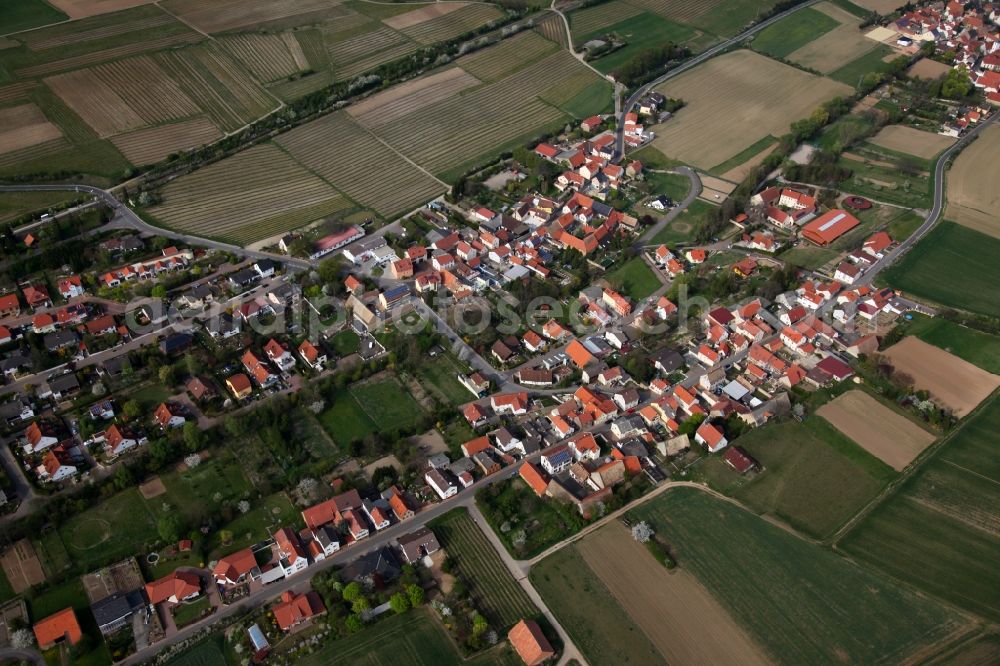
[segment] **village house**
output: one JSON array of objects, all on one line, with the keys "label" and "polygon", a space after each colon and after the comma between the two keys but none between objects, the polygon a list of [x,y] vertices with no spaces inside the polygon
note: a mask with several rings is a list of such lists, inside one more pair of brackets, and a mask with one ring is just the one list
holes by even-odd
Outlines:
[{"label": "village house", "polygon": [[201,577],[196,573],[176,570],[170,574],[145,585],[146,594],[150,604],[154,605],[165,602],[175,604],[197,598],[201,593]]},{"label": "village house", "polygon": [[160,404],[154,412],[154,420],[163,429],[182,427],[186,420],[183,411],[176,405],[164,402]]},{"label": "village house", "polygon": [[412,564],[440,550],[440,545],[436,537],[432,531],[424,526],[414,532],[402,536],[397,539],[397,543],[401,551],[406,562]]},{"label": "village house", "polygon": [[248,547],[220,558],[213,569],[213,575],[218,585],[225,587],[232,587],[247,582],[252,578],[260,577],[260,571],[253,553]]},{"label": "village house", "polygon": [[86,293],[80,275],[71,275],[59,280],[57,287],[63,299],[68,300],[72,298],[84,295]]},{"label": "village house", "polygon": [[248,377],[245,374],[239,373],[226,378],[226,385],[237,400],[242,400],[248,398],[252,393],[252,386]]},{"label": "village house", "polygon": [[714,453],[719,451],[727,446],[728,441],[722,432],[710,423],[705,422],[696,430],[695,441],[706,447],[708,451]]},{"label": "village house", "polygon": [[322,371],[327,361],[327,354],[319,349],[308,340],[304,340],[298,347],[298,352],[301,359],[311,368],[317,371]]},{"label": "village house", "polygon": [[83,635],[74,611],[72,607],[66,608],[35,623],[32,628],[39,648],[44,651],[64,642],[74,646],[82,640]]},{"label": "village house", "polygon": [[453,496],[458,493],[458,488],[453,481],[450,480],[450,472],[438,469],[430,469],[425,474],[425,480],[434,490],[439,496],[443,500]]},{"label": "village house", "polygon": [[537,666],[555,656],[555,652],[539,626],[534,620],[523,619],[508,632],[508,639],[511,645],[520,657],[526,666]]},{"label": "village house", "polygon": [[41,465],[35,470],[40,481],[56,483],[76,475],[78,471],[74,458],[63,444],[58,444],[46,450],[43,456]]},{"label": "village house", "polygon": [[270,338],[264,347],[264,351],[269,360],[273,363],[283,372],[287,372],[296,365],[294,357],[285,346],[273,338]]},{"label": "village house", "polygon": [[286,591],[282,593],[279,603],[271,608],[275,622],[282,631],[287,632],[315,617],[326,613],[326,609],[319,594],[314,589],[300,595],[292,591]]}]

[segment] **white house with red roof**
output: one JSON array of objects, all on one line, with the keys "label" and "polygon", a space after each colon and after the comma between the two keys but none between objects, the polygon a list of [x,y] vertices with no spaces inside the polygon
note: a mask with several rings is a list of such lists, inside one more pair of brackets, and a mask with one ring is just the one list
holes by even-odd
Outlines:
[{"label": "white house with red roof", "polygon": [[728,441],[722,432],[712,424],[705,422],[697,430],[695,436],[696,441],[706,447],[708,451],[714,453],[720,451],[728,445]]}]

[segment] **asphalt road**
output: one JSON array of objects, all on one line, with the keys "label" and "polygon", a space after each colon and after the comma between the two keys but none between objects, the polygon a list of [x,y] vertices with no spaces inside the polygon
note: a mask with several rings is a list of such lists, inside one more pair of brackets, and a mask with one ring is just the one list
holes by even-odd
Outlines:
[{"label": "asphalt road", "polygon": [[732,38],[714,46],[707,50],[685,61],[685,62],[639,88],[630,96],[622,107],[616,132],[615,151],[613,162],[618,163],[624,156],[624,123],[625,115],[629,113],[638,100],[651,89],[670,79],[679,75],[710,59],[734,45],[739,43],[786,17],[803,8],[815,4],[820,0],[807,0],[807,1],[769,18]]},{"label": "asphalt road", "polygon": [[634,245],[638,247],[649,243],[662,229],[691,205],[700,194],[702,190],[702,181],[695,171],[688,167],[682,166],[669,170],[669,172],[687,176],[690,182],[690,187],[686,196],[675,208],[671,210],[659,221],[643,232]]}]

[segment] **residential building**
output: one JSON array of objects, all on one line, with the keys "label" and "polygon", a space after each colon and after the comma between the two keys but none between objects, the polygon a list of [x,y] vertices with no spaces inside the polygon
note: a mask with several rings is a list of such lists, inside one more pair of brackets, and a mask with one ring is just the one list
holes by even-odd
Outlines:
[{"label": "residential building", "polygon": [[526,666],[536,666],[555,656],[555,652],[551,645],[544,635],[539,625],[534,620],[523,619],[508,632],[508,639],[511,645],[521,658]]},{"label": "residential building", "polygon": [[69,607],[62,610],[35,623],[33,629],[38,646],[42,650],[47,650],[62,642],[66,642],[71,645],[75,645],[80,642],[83,636],[73,608]]},{"label": "residential building", "polygon": [[397,542],[406,562],[412,564],[433,553],[440,549],[440,545],[436,537],[432,531],[426,527],[422,527],[414,532],[398,538]]},{"label": "residential building", "polygon": [[435,469],[430,469],[425,474],[425,481],[432,487],[442,500],[446,499],[453,496],[458,493],[458,488],[456,484],[449,479],[450,473],[443,470]]},{"label": "residential building", "polygon": [[154,419],[159,426],[164,429],[181,427],[185,423],[186,419],[182,411],[177,405],[170,403],[161,403],[156,409],[154,413]]},{"label": "residential building", "polygon": [[145,585],[146,595],[150,604],[154,605],[165,602],[175,604],[193,599],[201,594],[201,577],[196,573],[176,570],[170,574]]},{"label": "residential building", "polygon": [[549,475],[554,475],[567,469],[573,462],[573,455],[570,449],[567,445],[560,445],[542,454],[540,461],[542,467]]},{"label": "residential building", "polygon": [[285,591],[280,598],[280,602],[273,607],[272,611],[275,621],[281,630],[287,632],[316,616],[324,614],[326,609],[319,594],[313,589],[303,594],[297,594],[292,591]]},{"label": "residential building", "polygon": [[213,574],[217,583],[224,586],[234,586],[248,581],[252,578],[260,575],[260,571],[257,565],[255,556],[249,547],[220,558],[213,570]]}]

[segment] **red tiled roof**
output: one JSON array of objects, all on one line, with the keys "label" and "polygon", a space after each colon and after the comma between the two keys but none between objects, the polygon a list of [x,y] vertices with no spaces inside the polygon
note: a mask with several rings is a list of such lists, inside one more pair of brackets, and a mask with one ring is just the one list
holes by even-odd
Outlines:
[{"label": "red tiled roof", "polygon": [[542,632],[538,624],[534,620],[523,619],[508,632],[508,640],[527,666],[534,666],[555,655],[551,645]]},{"label": "red tiled roof", "polygon": [[151,604],[156,604],[165,601],[173,596],[177,601],[201,591],[201,579],[197,574],[189,572],[175,571],[166,576],[153,582],[147,583],[145,588]]},{"label": "red tiled roof", "polygon": [[33,628],[39,647],[45,649],[58,641],[65,639],[71,644],[76,644],[82,639],[82,633],[73,608],[66,608],[35,623]]}]

